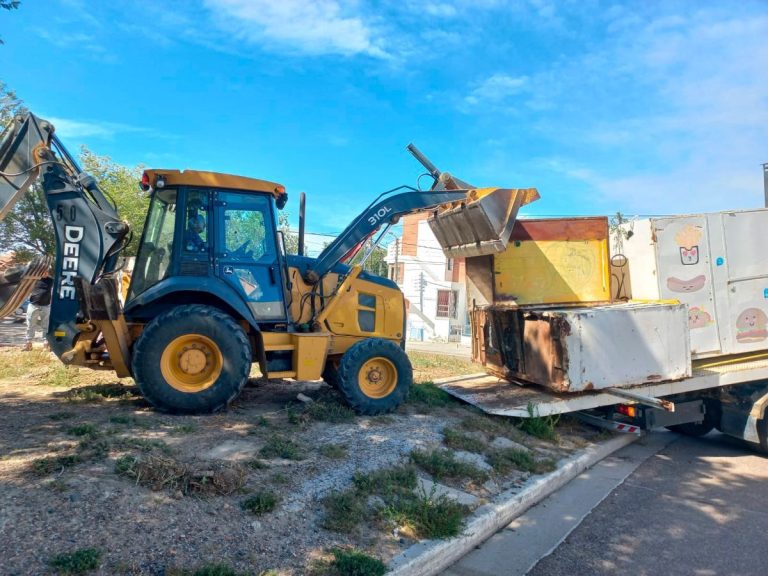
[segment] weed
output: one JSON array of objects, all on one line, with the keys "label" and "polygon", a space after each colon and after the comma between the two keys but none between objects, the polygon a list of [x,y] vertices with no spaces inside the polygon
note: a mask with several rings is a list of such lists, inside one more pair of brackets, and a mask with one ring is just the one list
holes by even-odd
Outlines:
[{"label": "weed", "polygon": [[356,489],[363,495],[368,495],[376,493],[381,494],[386,496],[395,493],[409,492],[415,488],[417,484],[417,479],[415,469],[411,466],[404,465],[387,469],[376,470],[367,474],[356,473],[353,478],[353,483]]},{"label": "weed", "polygon": [[40,379],[39,383],[44,386],[63,387],[70,387],[76,384],[75,380],[78,374],[78,369],[74,367],[68,367],[60,364],[52,367],[43,378]]},{"label": "weed", "polygon": [[62,469],[71,467],[81,462],[80,456],[76,454],[70,454],[68,455],[61,456],[54,458],[44,458],[38,459],[32,462],[31,467],[33,473],[39,476],[46,476],[56,471],[64,470]]},{"label": "weed", "polygon": [[422,491],[419,495],[415,495],[410,498],[400,500],[386,508],[383,512],[387,518],[399,524],[409,526],[417,537],[424,538],[446,538],[458,535],[461,529],[464,516],[469,512],[467,507],[452,500],[445,495],[435,496],[434,491],[430,495]]},{"label": "weed", "polygon": [[257,459],[254,459],[246,462],[246,466],[254,470],[266,469],[269,468],[269,465],[261,460]]},{"label": "weed", "polygon": [[439,388],[431,382],[423,382],[425,383],[415,384],[410,388],[406,401],[407,404],[420,409],[433,409],[448,406],[456,402],[451,396]]},{"label": "weed", "polygon": [[287,484],[291,479],[285,474],[281,472],[277,472],[271,476],[271,482],[275,484],[282,485]]},{"label": "weed", "polygon": [[298,425],[302,423],[301,414],[293,406],[289,406],[286,408],[286,412],[287,418],[289,423],[293,425]]},{"label": "weed", "polygon": [[493,436],[515,436],[519,435],[516,428],[510,422],[508,418],[497,417],[486,415],[482,413],[474,413],[462,419],[460,423],[461,428],[468,431],[481,432]]},{"label": "weed", "polygon": [[362,496],[356,490],[347,490],[334,492],[322,499],[322,503],[325,508],[325,515],[322,521],[322,526],[326,528],[337,532],[348,533],[353,531],[365,514],[365,504]]},{"label": "weed", "polygon": [[487,448],[487,444],[483,441],[453,428],[445,428],[443,431],[443,443],[448,447],[460,450],[464,450],[470,452],[481,453]]},{"label": "weed", "polygon": [[135,468],[138,461],[138,458],[132,455],[125,455],[117,459],[115,466],[115,472],[119,475],[131,476],[135,476]]},{"label": "weed", "polygon": [[72,412],[58,412],[48,416],[49,419],[56,421],[60,421],[73,418],[77,415]]},{"label": "weed", "polygon": [[411,454],[412,461],[418,466],[430,474],[438,481],[444,479],[468,479],[481,482],[487,480],[487,474],[482,470],[471,464],[457,460],[452,452],[448,450],[435,449],[430,451],[414,450]]},{"label": "weed", "polygon": [[165,570],[166,576],[244,576],[243,573],[238,572],[226,564],[207,564],[193,570],[181,569],[183,570],[173,569]]},{"label": "weed", "polygon": [[387,571],[386,565],[380,560],[361,551],[341,549],[336,549],[332,550],[333,560],[329,562],[328,567],[330,574],[341,576],[383,576]]},{"label": "weed", "polygon": [[525,432],[536,437],[549,441],[553,441],[557,440],[557,434],[554,429],[559,420],[559,416],[539,416],[536,412],[535,406],[529,402],[527,409],[529,417],[520,421],[519,428]]},{"label": "weed", "polygon": [[128,425],[132,423],[133,418],[129,416],[125,415],[118,415],[110,418],[110,422],[115,424],[119,424]]},{"label": "weed", "polygon": [[120,384],[99,384],[95,385],[85,386],[74,388],[67,393],[67,400],[71,402],[99,402],[105,399],[114,398],[125,399],[141,397],[136,386],[127,386]]},{"label": "weed", "polygon": [[327,458],[334,459],[342,459],[346,457],[348,453],[347,447],[345,445],[337,444],[325,444],[320,446],[319,450],[318,450],[321,455]]},{"label": "weed", "polygon": [[170,446],[161,440],[156,440],[132,437],[127,437],[123,438],[119,438],[115,443],[115,446],[126,449],[134,448],[144,452],[152,452],[156,450],[166,454],[170,454],[174,451]]},{"label": "weed", "polygon": [[266,491],[261,491],[249,497],[241,503],[241,507],[245,510],[257,515],[259,515],[273,511],[279,502],[279,498],[275,493]]},{"label": "weed", "polygon": [[94,436],[98,435],[98,430],[96,426],[90,423],[85,423],[73,427],[68,430],[68,434],[75,436],[81,437],[86,436]]},{"label": "weed", "polygon": [[83,548],[70,553],[65,553],[59,554],[50,559],[48,565],[60,574],[84,574],[99,567],[102,554],[100,550],[93,548]]},{"label": "weed", "polygon": [[552,471],[556,466],[554,461],[550,459],[540,460],[536,460],[530,452],[516,449],[502,449],[489,451],[486,455],[486,459],[491,466],[500,474],[505,474],[514,469],[536,474]]},{"label": "weed", "polygon": [[89,436],[84,436],[78,445],[78,449],[86,458],[102,459],[108,456],[111,447],[109,441],[104,438],[99,438],[93,435],[87,435]]},{"label": "weed", "polygon": [[311,403],[305,413],[309,419],[316,421],[321,421],[331,423],[346,423],[355,420],[355,413],[351,408],[334,401],[326,401],[328,400]]},{"label": "weed", "polygon": [[265,417],[263,416],[259,416],[256,421],[256,425],[260,426],[261,427],[268,427],[270,424],[269,420]]},{"label": "weed", "polygon": [[292,460],[302,460],[304,457],[301,447],[293,441],[280,435],[274,434],[268,438],[265,444],[260,450],[259,454],[265,458],[280,458]]},{"label": "weed", "polygon": [[197,427],[192,424],[185,424],[177,426],[172,428],[171,433],[177,435],[184,435],[193,433],[197,431]]},{"label": "weed", "polygon": [[212,494],[229,495],[241,489],[245,482],[246,475],[245,470],[238,466],[230,465],[214,465],[208,464],[202,469],[171,458],[150,455],[146,455],[141,457],[130,460],[125,457],[118,460],[116,464],[116,472],[125,476],[136,479],[136,483],[157,491],[165,489],[174,492],[178,491],[184,494],[194,494],[207,495]]}]

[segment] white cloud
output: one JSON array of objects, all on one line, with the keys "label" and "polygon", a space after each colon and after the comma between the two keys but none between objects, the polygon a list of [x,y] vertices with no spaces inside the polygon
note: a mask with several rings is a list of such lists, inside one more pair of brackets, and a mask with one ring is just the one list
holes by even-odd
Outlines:
[{"label": "white cloud", "polygon": [[366,20],[354,1],[337,0],[205,0],[206,6],[210,9],[219,25],[241,39],[267,48],[278,49],[298,53],[317,55],[335,54],[348,56],[362,54],[378,58],[387,58],[388,54],[383,46],[383,42],[370,22]]},{"label": "white cloud", "polygon": [[477,105],[489,103],[500,103],[515,95],[522,93],[526,90],[530,79],[526,76],[516,76],[516,77],[501,73],[497,73],[484,80],[464,99],[465,103],[472,105]]},{"label": "white cloud", "polygon": [[112,139],[116,134],[123,133],[128,133],[147,132],[142,128],[119,123],[82,121],[56,117],[46,117],[54,126],[58,134],[67,139],[89,138]]}]

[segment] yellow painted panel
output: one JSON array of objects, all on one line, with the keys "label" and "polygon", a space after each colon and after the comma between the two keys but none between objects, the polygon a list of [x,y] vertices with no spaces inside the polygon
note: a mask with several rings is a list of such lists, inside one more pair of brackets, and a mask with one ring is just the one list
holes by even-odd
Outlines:
[{"label": "yellow painted panel", "polygon": [[293,354],[293,362],[296,373],[296,378],[300,380],[316,380],[320,379],[325,363],[330,341],[330,334],[326,333],[307,333],[305,334],[292,334],[295,344],[295,348]]},{"label": "yellow painted panel", "polygon": [[505,252],[495,255],[494,260],[496,302],[514,302],[518,304],[567,303],[610,301],[610,277],[607,239],[574,241],[564,240],[523,240],[510,243]]}]

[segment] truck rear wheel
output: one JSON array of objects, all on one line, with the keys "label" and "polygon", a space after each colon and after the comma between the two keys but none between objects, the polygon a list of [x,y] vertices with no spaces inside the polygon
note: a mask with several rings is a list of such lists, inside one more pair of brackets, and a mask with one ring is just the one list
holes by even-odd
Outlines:
[{"label": "truck rear wheel", "polygon": [[155,407],[163,411],[186,414],[215,412],[227,406],[240,392],[247,381],[251,364],[251,347],[243,330],[230,316],[215,308],[202,305],[186,305],[176,307],[159,315],[145,327],[134,347],[132,365],[134,378],[144,397]]},{"label": "truck rear wheel", "polygon": [[358,342],[348,349],[341,359],[338,370],[338,389],[347,402],[358,414],[373,415],[389,412],[397,408],[404,400],[412,384],[412,367],[406,354],[398,345],[390,341],[378,338],[370,338]]}]

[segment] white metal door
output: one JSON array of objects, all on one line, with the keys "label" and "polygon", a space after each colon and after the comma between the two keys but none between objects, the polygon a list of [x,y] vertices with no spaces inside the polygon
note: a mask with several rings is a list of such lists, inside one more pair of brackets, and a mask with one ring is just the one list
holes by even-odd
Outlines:
[{"label": "white metal door", "polygon": [[713,288],[707,220],[704,215],[653,219],[653,232],[657,245],[656,255],[659,290],[662,299],[675,299],[688,305],[688,318],[691,342],[691,351],[694,357],[715,354],[721,350],[717,319],[717,310]]}]

